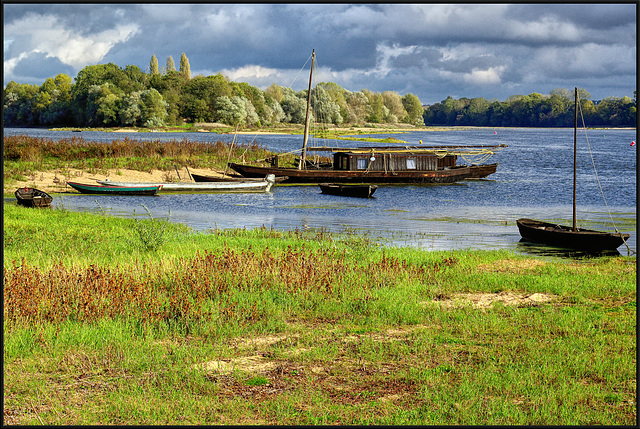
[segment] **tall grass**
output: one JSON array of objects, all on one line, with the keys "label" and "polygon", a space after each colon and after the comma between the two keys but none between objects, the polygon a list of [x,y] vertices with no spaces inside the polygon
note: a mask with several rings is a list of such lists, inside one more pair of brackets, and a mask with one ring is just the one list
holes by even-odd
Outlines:
[{"label": "tall grass", "polygon": [[170,222],[164,225],[166,238],[158,248],[144,250],[134,236],[135,220],[57,210],[32,210],[5,203],[4,314],[5,422],[27,424],[323,424],[632,425],[636,420],[636,258],[608,258],[567,261],[524,257],[503,251],[424,252],[419,250],[385,248],[358,236],[329,234],[325,231],[219,230],[196,234]]},{"label": "tall grass", "polygon": [[127,137],[106,142],[86,140],[82,137],[75,137],[58,139],[35,137],[24,135],[4,136],[4,179],[18,179],[33,172],[64,168],[78,168],[92,171],[116,168],[124,168],[142,171],[159,170],[171,170],[176,164],[199,168],[225,169],[228,158],[233,161],[264,159],[272,154],[258,144],[235,146],[220,141],[213,143],[204,141],[178,140],[153,140],[147,141],[132,139]]}]

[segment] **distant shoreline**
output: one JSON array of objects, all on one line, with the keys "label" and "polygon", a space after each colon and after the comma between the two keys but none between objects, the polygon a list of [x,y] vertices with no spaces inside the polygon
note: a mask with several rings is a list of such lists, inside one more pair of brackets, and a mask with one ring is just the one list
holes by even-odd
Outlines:
[{"label": "distant shoreline", "polygon": [[[177,133],[187,132],[192,133],[238,134],[243,135],[296,135],[302,133],[302,129],[298,130],[293,127],[284,129],[280,129],[240,130],[236,132],[229,127],[225,129],[221,127],[215,127],[220,131],[215,131],[202,128],[196,129],[188,129],[176,127],[171,127],[152,129],[133,127],[104,128],[56,127],[22,127],[18,126],[8,127],[4,128],[31,129],[39,129],[53,131],[98,132],[125,133],[147,133],[151,132],[166,133],[170,132]],[[437,126],[415,127],[381,126],[370,127],[362,126],[357,127],[341,127],[329,128],[321,131],[325,133],[344,135],[376,134],[381,133],[400,133],[420,131],[424,132],[439,131],[450,131],[472,129],[491,129],[495,130],[506,129],[568,129],[573,127],[521,127],[503,126],[499,127],[485,126]],[[586,130],[636,130],[636,127],[587,127]]]}]

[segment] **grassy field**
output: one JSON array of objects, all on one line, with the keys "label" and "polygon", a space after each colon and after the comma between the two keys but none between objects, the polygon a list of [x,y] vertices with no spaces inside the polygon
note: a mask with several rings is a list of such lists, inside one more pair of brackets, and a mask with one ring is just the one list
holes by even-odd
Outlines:
[{"label": "grassy field", "polygon": [[183,226],[156,219],[138,220],[60,210],[33,210],[4,203],[4,424],[203,424],[588,425],[634,425],[636,421],[636,258],[623,257],[574,260],[532,258],[503,251],[426,251],[386,248],[360,236],[329,234],[321,230],[282,232],[268,229],[192,232]]}]

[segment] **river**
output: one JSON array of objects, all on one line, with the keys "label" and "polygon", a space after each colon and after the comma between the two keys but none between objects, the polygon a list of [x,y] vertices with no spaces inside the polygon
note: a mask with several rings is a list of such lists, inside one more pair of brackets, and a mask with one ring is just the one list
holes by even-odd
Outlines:
[{"label": "river", "polygon": [[[412,145],[439,145],[462,144],[508,144],[507,148],[498,151],[488,162],[498,162],[498,171],[486,179],[466,181],[448,185],[396,186],[380,186],[372,199],[347,198],[322,194],[317,186],[276,186],[267,194],[163,194],[153,197],[71,195],[55,196],[53,206],[79,211],[104,212],[119,216],[144,217],[149,209],[152,216],[186,224],[198,232],[213,229],[266,227],[280,230],[322,228],[335,232],[349,231],[379,239],[388,246],[410,246],[427,250],[474,249],[509,249],[520,253],[564,256],[548,248],[521,243],[515,220],[521,217],[570,224],[572,219],[573,129],[487,128],[473,128],[445,131],[414,131],[406,133],[375,135],[400,139]],[[632,234],[627,245],[636,252],[636,163],[637,147],[630,144],[637,139],[635,130],[591,129],[578,135],[578,184],[577,197],[579,226],[613,232],[612,220],[620,232]],[[123,134],[83,131],[82,138],[93,141],[108,141],[122,137],[152,140],[188,139],[196,141],[230,141],[234,136],[209,133],[131,133]],[[236,141],[240,144],[255,142],[270,150],[285,152],[300,149],[302,137],[283,135],[238,135]],[[78,137],[77,132],[6,128],[4,134],[26,134],[49,138]],[[363,146],[367,143],[316,139],[310,144],[340,146]],[[619,252],[627,255],[627,247],[621,246]]]}]

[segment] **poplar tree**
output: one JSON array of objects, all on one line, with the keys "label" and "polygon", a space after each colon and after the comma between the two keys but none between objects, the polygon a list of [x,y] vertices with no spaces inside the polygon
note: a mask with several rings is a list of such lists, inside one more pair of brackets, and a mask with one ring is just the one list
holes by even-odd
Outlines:
[{"label": "poplar tree", "polygon": [[172,56],[168,56],[170,57],[167,57],[167,62],[166,71],[169,72],[176,71],[175,64],[173,59]]},{"label": "poplar tree", "polygon": [[180,68],[180,73],[187,79],[191,79],[191,74],[189,61],[185,53],[181,53]]},{"label": "poplar tree", "polygon": [[153,54],[150,63],[150,73],[151,75],[155,75],[159,74],[158,63],[157,57]]}]

